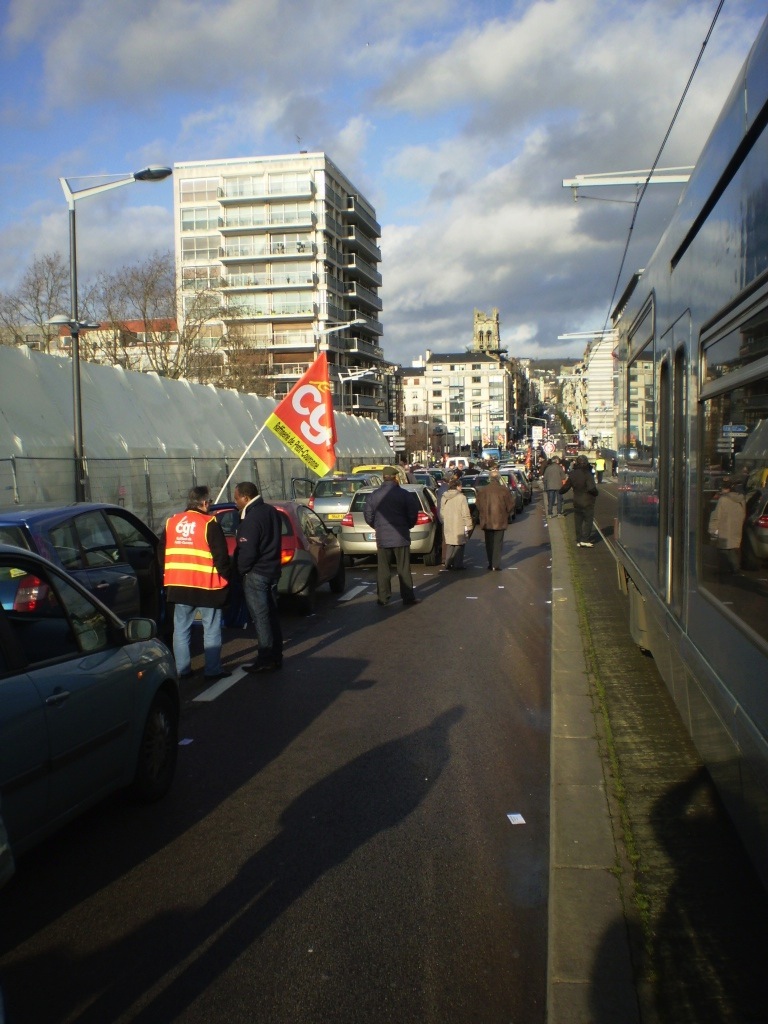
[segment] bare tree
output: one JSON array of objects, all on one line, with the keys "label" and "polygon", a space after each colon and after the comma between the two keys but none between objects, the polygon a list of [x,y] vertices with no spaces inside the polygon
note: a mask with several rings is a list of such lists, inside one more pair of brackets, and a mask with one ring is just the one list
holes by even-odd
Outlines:
[{"label": "bare tree", "polygon": [[15,293],[0,294],[0,343],[15,345],[28,343],[31,335],[44,352],[50,352],[52,340],[59,336],[59,329],[47,322],[56,315],[70,312],[69,279],[69,264],[59,252],[37,256],[23,275]]},{"label": "bare tree", "polygon": [[[83,306],[103,325],[99,331],[87,332],[81,336],[81,347],[84,358],[124,366],[129,369],[153,371],[175,380],[182,377],[215,384],[222,375],[225,358],[222,347],[221,300],[219,293],[211,287],[183,294],[177,285],[172,252],[151,255],[144,261],[121,269],[111,274],[102,274],[84,298]],[[177,321],[177,309],[184,314]]]},{"label": "bare tree", "polygon": [[239,391],[269,397],[274,396],[274,383],[269,376],[272,371],[270,367],[269,351],[264,336],[258,334],[252,325],[236,324],[229,322],[224,343],[227,357],[226,374],[221,384]]}]

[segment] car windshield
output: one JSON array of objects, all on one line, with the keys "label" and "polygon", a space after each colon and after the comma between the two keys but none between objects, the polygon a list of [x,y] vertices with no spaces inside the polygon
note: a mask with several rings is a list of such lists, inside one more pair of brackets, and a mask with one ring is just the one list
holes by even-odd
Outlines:
[{"label": "car windshield", "polygon": [[371,493],[369,489],[365,491],[358,491],[355,495],[351,503],[350,508],[350,512],[359,512],[363,511],[366,499],[369,493]]},{"label": "car windshield", "polygon": [[326,480],[318,482],[315,487],[314,498],[336,497],[340,497],[353,494],[365,484],[365,480]]}]

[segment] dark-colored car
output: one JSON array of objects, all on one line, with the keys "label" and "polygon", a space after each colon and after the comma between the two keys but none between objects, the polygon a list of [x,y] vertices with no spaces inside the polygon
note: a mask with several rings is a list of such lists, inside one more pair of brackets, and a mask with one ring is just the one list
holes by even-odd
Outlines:
[{"label": "dark-colored car", "polygon": [[68,574],[31,551],[0,544],[0,787],[3,816],[13,852],[18,854],[115,790],[131,787],[137,797],[151,802],[162,797],[171,785],[175,769],[178,741],[179,699],[176,669],[171,652],[156,636],[155,622],[144,617],[123,621]]},{"label": "dark-colored car", "polygon": [[746,503],[746,517],[743,530],[743,543],[742,547],[745,567],[753,568],[768,563],[768,487],[747,496]]},{"label": "dark-colored car", "polygon": [[[523,510],[523,499],[522,492],[519,490],[516,477],[507,471],[500,473],[501,483],[509,489],[515,502],[514,506],[508,517],[508,522],[513,523],[517,514]],[[478,489],[488,485],[490,481],[490,474],[484,473],[474,478],[475,484],[475,488]]]},{"label": "dark-colored car", "polygon": [[11,544],[36,552],[67,572],[122,619],[138,615],[160,621],[162,612],[161,590],[162,574],[157,555],[159,539],[141,519],[123,507],[97,503],[75,503],[71,505],[0,511],[0,543]]},{"label": "dark-colored car", "polygon": [[[324,525],[319,516],[305,505],[294,501],[270,501],[280,514],[282,538],[281,573],[278,585],[278,597],[293,599],[300,609],[309,615],[314,608],[314,597],[316,588],[328,582],[332,593],[342,593],[345,588],[345,567],[338,536]],[[222,503],[209,506],[209,511],[215,513],[226,537],[230,555],[234,554],[236,526],[240,513],[233,503]],[[235,578],[232,582],[233,591],[230,602],[224,613],[224,625],[243,625],[247,618],[238,582]]]}]

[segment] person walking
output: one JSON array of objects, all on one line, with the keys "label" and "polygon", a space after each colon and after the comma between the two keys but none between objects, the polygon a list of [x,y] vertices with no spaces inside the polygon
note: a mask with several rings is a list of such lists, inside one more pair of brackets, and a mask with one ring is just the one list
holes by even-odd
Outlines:
[{"label": "person walking", "polygon": [[199,612],[203,628],[204,656],[204,678],[209,681],[229,676],[231,672],[223,670],[221,660],[222,638],[222,610],[228,598],[228,579],[231,568],[225,536],[215,516],[208,513],[210,494],[207,486],[195,486],[188,492],[187,509],[168,518],[161,538],[160,549],[163,560],[166,601],[174,606],[172,647],[179,677],[184,678],[192,675],[190,641],[192,626]]},{"label": "person walking", "polygon": [[594,546],[591,540],[594,512],[594,506],[598,491],[588,459],[585,455],[578,455],[573,465],[564,484],[560,489],[561,496],[573,489],[574,520],[577,546],[590,548]]},{"label": "person walking", "polygon": [[[553,456],[546,466],[543,476],[543,485],[546,492],[548,505],[547,515],[551,517],[555,515],[562,515],[563,507],[563,500],[560,490],[565,481],[564,471],[558,456]],[[555,503],[557,503],[557,513],[554,513]]]},{"label": "person walking", "polygon": [[276,594],[281,562],[281,516],[274,507],[264,501],[254,483],[247,481],[235,485],[234,501],[241,514],[236,529],[236,566],[249,614],[255,628],[258,644],[257,658],[252,664],[244,666],[247,672],[260,673],[281,670],[283,658],[283,639]]},{"label": "person walking", "polygon": [[420,602],[415,595],[410,566],[410,530],[416,523],[420,506],[416,494],[401,487],[398,478],[397,469],[393,466],[386,466],[382,471],[383,483],[366,497],[363,512],[365,522],[375,530],[377,550],[377,596],[379,605],[387,605],[391,596],[391,568],[394,561],[399,583],[401,597],[404,605],[409,606]]},{"label": "person walking", "polygon": [[488,570],[500,571],[504,535],[509,521],[509,516],[514,506],[514,499],[509,489],[501,482],[498,467],[490,470],[490,479],[488,485],[477,488],[476,506],[479,514],[479,527],[484,530]]},{"label": "person walking", "polygon": [[467,538],[471,535],[473,526],[472,519],[467,500],[462,492],[461,479],[457,477],[450,482],[442,497],[441,512],[446,549],[445,568],[449,570],[463,570],[464,549]]},{"label": "person walking", "polygon": [[595,464],[595,474],[597,479],[597,483],[602,483],[603,477],[606,467],[606,461],[601,451],[599,449],[596,453]]},{"label": "person walking", "polygon": [[746,516],[745,496],[734,489],[734,484],[732,478],[724,477],[721,484],[721,492],[709,521],[709,533],[716,545],[727,570],[732,574],[737,574],[741,567],[741,550],[743,527]]}]

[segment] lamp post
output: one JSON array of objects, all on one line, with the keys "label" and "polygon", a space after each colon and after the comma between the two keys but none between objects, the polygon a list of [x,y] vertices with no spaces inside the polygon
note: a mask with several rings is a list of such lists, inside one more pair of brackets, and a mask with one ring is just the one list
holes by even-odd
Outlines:
[{"label": "lamp post", "polygon": [[172,174],[172,168],[163,166],[150,166],[132,174],[120,176],[115,180],[73,191],[67,178],[61,177],[59,181],[68,204],[69,214],[70,286],[70,318],[56,319],[50,322],[66,323],[70,330],[71,342],[73,386],[73,434],[75,465],[75,500],[82,501],[85,497],[83,462],[84,458],[80,377],[79,334],[82,329],[98,327],[98,324],[84,324],[79,321],[78,304],[76,231],[76,202],[108,190],[139,181],[157,181],[165,179]]},{"label": "lamp post", "polygon": [[364,323],[364,320],[359,318],[351,321],[341,323],[337,323],[315,332],[315,351],[317,356],[319,354],[320,342],[321,338],[331,333],[342,330],[352,326]]}]

